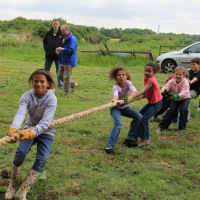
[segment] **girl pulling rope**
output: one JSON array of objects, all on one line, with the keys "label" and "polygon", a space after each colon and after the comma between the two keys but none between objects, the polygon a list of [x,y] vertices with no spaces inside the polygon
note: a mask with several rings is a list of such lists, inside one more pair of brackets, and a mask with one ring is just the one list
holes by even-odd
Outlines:
[{"label": "girl pulling rope", "polygon": [[[42,172],[45,165],[48,159],[50,151],[51,150],[55,131],[54,126],[74,120],[115,106],[119,104],[123,104],[124,100],[114,102],[110,103],[78,113],[72,115],[67,117],[56,120],[53,120],[57,105],[57,99],[52,89],[55,89],[55,83],[50,73],[42,69],[37,69],[39,70],[34,71],[29,78],[29,83],[33,88],[33,90],[29,91],[22,95],[18,111],[16,114],[6,137],[0,139],[0,146],[7,143],[12,143],[16,142],[20,140],[19,146],[17,150],[13,161],[13,165],[12,169],[10,182],[7,190],[5,196],[6,200],[12,199],[14,198],[20,200],[26,200],[26,196],[32,185],[36,179],[38,175]],[[17,191],[20,174],[21,169],[24,161],[28,153],[31,148],[37,142],[37,148],[36,159],[32,167],[27,176]],[[29,114],[27,120],[25,124],[25,130],[19,130],[22,124],[27,110]]]},{"label": "girl pulling rope", "polygon": [[[29,84],[33,87],[33,89],[23,94],[20,100],[19,108],[16,114],[9,130],[8,134],[11,138],[11,142],[16,142],[19,138],[20,142],[18,147],[13,161],[13,165],[12,169],[10,182],[7,190],[5,196],[6,200],[12,199],[14,198],[20,200],[26,200],[26,196],[32,185],[36,179],[38,175],[42,172],[45,165],[48,159],[54,138],[55,131],[54,127],[49,127],[51,121],[53,120],[57,105],[57,99],[52,89],[55,89],[55,83],[50,73],[42,69],[38,69],[32,73],[28,80]],[[27,176],[17,191],[16,190],[21,169],[25,159],[27,155],[31,148],[37,142],[37,149],[36,158],[31,170],[29,172]],[[25,130],[19,130],[22,124],[26,114],[27,109],[28,111],[28,118],[25,124]]]}]

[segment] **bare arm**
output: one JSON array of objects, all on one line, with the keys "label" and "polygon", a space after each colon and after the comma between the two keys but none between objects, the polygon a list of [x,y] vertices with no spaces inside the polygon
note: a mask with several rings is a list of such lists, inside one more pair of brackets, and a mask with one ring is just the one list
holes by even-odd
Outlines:
[{"label": "bare arm", "polygon": [[112,99],[112,101],[117,101],[118,99],[118,95],[114,95]]},{"label": "bare arm", "polygon": [[152,87],[153,83],[150,82],[146,84],[142,90],[136,93],[136,95],[132,96],[135,98],[133,99],[140,97],[142,95],[144,95],[147,90],[151,87]]},{"label": "bare arm", "polygon": [[188,84],[192,84],[198,81],[198,79],[196,77],[194,78],[188,82],[190,83]]}]

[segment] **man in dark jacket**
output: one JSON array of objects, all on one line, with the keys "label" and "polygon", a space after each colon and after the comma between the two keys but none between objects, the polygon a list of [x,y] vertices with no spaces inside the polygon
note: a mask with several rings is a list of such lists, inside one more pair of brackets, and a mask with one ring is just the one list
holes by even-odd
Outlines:
[{"label": "man in dark jacket", "polygon": [[[54,61],[56,68],[56,73],[58,73],[59,67],[59,63],[60,57],[58,52],[56,52],[56,48],[62,45],[62,34],[60,29],[60,25],[58,19],[53,19],[52,22],[52,27],[46,34],[43,40],[43,47],[45,51],[45,60],[44,69],[48,71],[50,71],[51,66]],[[62,88],[62,83],[58,78],[58,87],[61,88]]]},{"label": "man in dark jacket", "polygon": [[77,66],[77,40],[76,38],[71,31],[69,26],[66,24],[65,24],[61,26],[61,30],[63,37],[63,42],[62,46],[58,47],[56,50],[60,53],[61,57],[60,62],[60,68],[58,74],[58,78],[65,83],[64,84],[63,90],[65,95],[67,95],[75,90],[78,85],[78,84],[74,82],[71,80],[72,68]]}]

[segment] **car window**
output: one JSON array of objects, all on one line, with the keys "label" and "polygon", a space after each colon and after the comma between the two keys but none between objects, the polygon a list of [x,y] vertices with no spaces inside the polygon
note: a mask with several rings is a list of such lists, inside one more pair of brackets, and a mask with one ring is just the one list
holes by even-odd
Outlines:
[{"label": "car window", "polygon": [[190,53],[200,53],[200,44],[196,44],[196,45],[189,47],[188,49]]}]

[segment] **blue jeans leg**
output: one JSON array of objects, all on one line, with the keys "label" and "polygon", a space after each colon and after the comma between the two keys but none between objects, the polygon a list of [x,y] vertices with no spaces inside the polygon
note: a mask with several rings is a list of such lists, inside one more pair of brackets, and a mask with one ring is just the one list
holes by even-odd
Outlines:
[{"label": "blue jeans leg", "polygon": [[116,108],[112,108],[111,111],[111,115],[114,122],[114,125],[111,131],[108,141],[106,145],[106,147],[110,148],[114,148],[115,144],[120,133],[120,132],[122,125],[121,114],[120,109]]},{"label": "blue jeans leg", "polygon": [[32,169],[40,173],[42,172],[45,165],[48,159],[53,142],[54,138],[52,135],[44,134],[42,134],[33,140],[21,141],[15,155],[14,159],[13,164],[18,167],[22,165],[28,153],[31,149],[32,146],[36,143],[37,143],[37,149],[36,158],[33,166]]},{"label": "blue jeans leg", "polygon": [[29,140],[25,141],[20,141],[19,145],[15,154],[14,161],[13,159],[13,164],[17,167],[21,166],[24,162],[25,159],[27,155],[34,143],[34,140]]},{"label": "blue jeans leg", "polygon": [[52,63],[53,63],[53,59],[45,59],[44,69],[48,71],[50,71]]},{"label": "blue jeans leg", "polygon": [[137,111],[130,107],[127,107],[121,110],[121,115],[126,117],[131,118],[133,119],[130,125],[130,127],[127,137],[128,140],[132,140],[137,141],[138,134],[140,125],[140,122],[142,118],[142,115]]},{"label": "blue jeans leg", "polygon": [[[58,60],[56,60],[48,58],[49,59],[45,59],[44,69],[48,71],[50,71],[53,61],[55,63],[56,71],[56,76],[57,76],[59,68],[60,61]],[[57,77],[58,86],[62,86],[63,85],[61,79],[60,81]]]},{"label": "blue jeans leg", "polygon": [[161,108],[162,106],[162,102],[163,104],[162,100],[160,101],[155,104],[148,104],[143,107],[140,111],[141,115],[142,113],[142,118],[140,124],[139,134],[142,140],[147,139],[149,139],[150,135],[149,128],[149,123],[148,123],[150,118],[154,116]]},{"label": "blue jeans leg", "polygon": [[59,60],[54,60],[54,61],[56,68],[56,73],[58,85],[58,87],[62,87],[63,85],[62,81],[58,78],[58,74],[60,62]]}]

